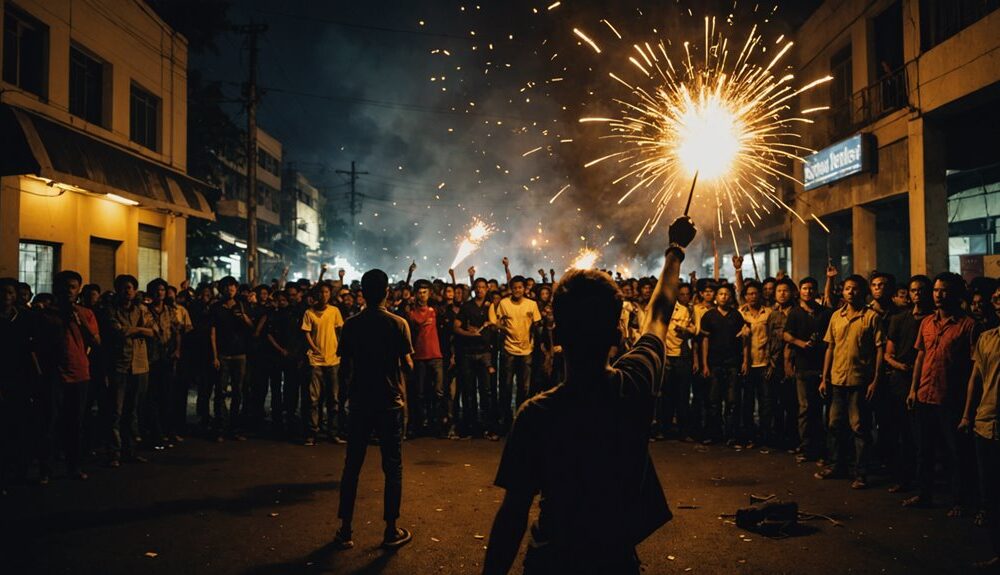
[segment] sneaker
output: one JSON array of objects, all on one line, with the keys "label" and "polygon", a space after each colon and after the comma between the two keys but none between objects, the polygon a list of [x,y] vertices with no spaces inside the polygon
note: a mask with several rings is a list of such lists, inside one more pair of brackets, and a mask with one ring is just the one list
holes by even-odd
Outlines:
[{"label": "sneaker", "polygon": [[486,432],[484,435],[485,438],[490,441],[499,441],[500,437],[498,434],[491,432]]},{"label": "sneaker", "polygon": [[386,549],[393,550],[397,549],[409,543],[412,539],[412,534],[404,528],[396,528],[395,533],[388,532],[386,533],[381,546]]},{"label": "sneaker", "polygon": [[310,437],[306,438],[303,444],[305,446],[310,446],[308,447],[314,446],[316,445],[316,441],[314,437]]},{"label": "sneaker", "polygon": [[332,443],[339,445],[342,445],[347,443],[346,439],[338,435],[336,435],[331,438]]},{"label": "sneaker", "polygon": [[338,529],[333,542],[335,548],[343,550],[354,548],[354,543],[352,539],[352,534]]},{"label": "sneaker", "polygon": [[856,477],[850,485],[850,489],[859,490],[867,488],[867,483],[866,478],[862,477]]}]

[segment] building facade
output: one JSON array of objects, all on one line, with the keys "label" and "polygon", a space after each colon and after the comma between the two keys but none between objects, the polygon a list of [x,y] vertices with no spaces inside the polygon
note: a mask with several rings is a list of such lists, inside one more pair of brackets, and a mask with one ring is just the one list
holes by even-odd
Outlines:
[{"label": "building facade", "polygon": [[868,273],[878,268],[902,278],[919,273],[931,275],[951,269],[970,278],[979,275],[1000,276],[997,255],[1000,251],[1000,70],[1000,0],[829,0],[823,3],[797,32],[796,75],[806,80],[833,75],[826,88],[805,93],[798,104],[801,109],[829,106],[804,130],[804,145],[819,151],[796,169],[795,209],[805,216],[816,215],[805,224],[793,219],[790,224],[792,275],[821,277],[828,261],[838,266],[842,273]]},{"label": "building facade", "polygon": [[4,143],[0,169],[0,276],[16,276],[39,292],[51,290],[52,274],[60,269],[76,269],[86,281],[110,290],[114,275],[125,273],[137,276],[141,284],[159,276],[176,285],[186,278],[186,219],[214,217],[204,195],[208,186],[186,175],[187,103],[187,42],[140,0],[20,0],[3,2],[0,95],[0,138]]},{"label": "building facade", "polygon": [[290,168],[285,171],[283,180],[284,186],[281,201],[283,225],[280,237],[280,248],[290,264],[292,277],[299,275],[303,277],[318,277],[321,256],[321,197],[318,189],[301,173]]}]

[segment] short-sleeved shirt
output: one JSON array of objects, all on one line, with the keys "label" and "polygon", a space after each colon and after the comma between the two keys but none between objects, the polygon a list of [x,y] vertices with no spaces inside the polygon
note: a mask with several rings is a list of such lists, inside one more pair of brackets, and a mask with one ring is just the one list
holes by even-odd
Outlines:
[{"label": "short-sleeved shirt", "polygon": [[[492,306],[488,300],[484,299],[482,305],[478,305],[475,300],[471,300],[462,305],[458,315],[458,319],[463,329],[471,329],[480,328],[489,323],[489,313]],[[457,341],[464,352],[473,354],[490,352],[490,343],[485,333],[476,336],[458,336]]]},{"label": "short-sleeved shirt", "polygon": [[677,303],[674,306],[664,343],[666,357],[676,357],[685,356],[690,354],[690,347],[688,343],[688,338],[684,337],[677,333],[678,328],[686,333],[691,333],[688,331],[694,324],[691,313],[687,306]]},{"label": "short-sleeved shirt", "polygon": [[886,338],[893,343],[894,358],[901,363],[913,366],[918,352],[915,347],[921,321],[929,314],[914,315],[912,312],[895,314],[890,319]]},{"label": "short-sleeved shirt", "polygon": [[654,408],[653,384],[661,378],[664,354],[663,341],[649,333],[615,363],[612,370],[595,380],[565,382],[526,401],[519,410],[505,445],[494,484],[508,491],[541,495],[539,516],[531,531],[532,543],[525,561],[559,566],[565,572],[576,572],[584,565],[592,572],[614,572],[615,559],[631,553],[635,545],[668,520],[671,514],[648,453],[648,436]]},{"label": "short-sleeved shirt", "polygon": [[784,353],[786,345],[783,339],[783,334],[788,317],[793,308],[790,305],[787,309],[782,309],[779,304],[775,304],[768,318],[767,324],[768,344],[768,356],[771,364],[778,369],[783,369]]},{"label": "short-sleeved shirt", "polygon": [[793,346],[796,372],[820,372],[823,368],[826,345],[823,338],[827,331],[831,316],[831,310],[825,306],[814,303],[810,312],[802,308],[801,304],[794,306],[790,311],[785,326],[785,332],[797,339],[815,343],[811,349],[803,349]]},{"label": "short-sleeved shirt", "polygon": [[444,302],[437,309],[439,347],[444,357],[449,357],[455,352],[455,344],[454,323],[458,316],[460,306]]},{"label": "short-sleeved shirt", "polygon": [[[80,321],[79,325],[71,317],[66,317],[58,310],[54,308],[43,310],[38,316],[42,323],[42,338],[40,342],[45,349],[42,349],[42,369],[55,368],[60,381],[67,383],[78,383],[90,380],[90,364],[86,341],[82,330],[86,329],[93,335],[99,334],[99,327],[95,316],[91,310],[81,305],[72,304]],[[45,365],[50,359],[55,361],[53,365]]]},{"label": "short-sleeved shirt", "polygon": [[921,323],[915,347],[924,353],[917,391],[917,402],[938,405],[954,402],[959,404],[963,400],[971,367],[972,345],[975,321],[969,316],[962,313],[944,319],[938,311],[925,318]]},{"label": "short-sleeved shirt", "polygon": [[152,317],[145,305],[136,303],[127,308],[116,304],[110,308],[110,320],[115,337],[112,343],[111,355],[114,368],[116,372],[136,375],[149,373],[149,362],[146,337],[124,336],[124,332],[129,329],[138,327],[152,329],[153,321]]},{"label": "short-sleeved shirt", "polygon": [[515,303],[512,298],[508,297],[501,300],[497,306],[490,308],[490,322],[503,327],[507,329],[504,339],[504,351],[511,355],[520,356],[526,356],[531,354],[533,350],[533,333],[532,328],[541,318],[537,303],[527,298],[521,298],[519,302]]},{"label": "short-sleeved shirt", "polygon": [[221,357],[228,357],[244,355],[248,352],[249,338],[253,329],[246,324],[243,318],[248,313],[245,307],[238,302],[228,307],[221,301],[214,304],[212,308],[212,324],[216,331],[216,340],[217,354]]},{"label": "short-sleeved shirt", "polygon": [[975,416],[974,429],[976,434],[984,438],[994,440],[1000,440],[1000,429],[998,429],[998,413],[997,409],[998,391],[1000,387],[1000,328],[994,328],[982,333],[978,338],[973,357],[974,364],[973,368],[976,376],[982,382],[982,392]]},{"label": "short-sleeved shirt", "polygon": [[762,305],[757,311],[753,310],[750,306],[745,304],[739,310],[746,322],[750,328],[750,363],[750,367],[763,367],[767,366],[769,361],[768,352],[768,320],[772,312],[770,308]]},{"label": "short-sleeved shirt", "polygon": [[876,311],[866,307],[861,309],[853,317],[849,317],[850,307],[846,305],[832,314],[824,341],[829,345],[834,345],[833,356],[829,384],[840,386],[851,386],[870,385],[874,379],[877,356],[884,345],[884,338],[881,327],[882,319]]},{"label": "short-sleeved shirt", "polygon": [[714,309],[714,306],[700,302],[693,305],[692,307],[695,324],[698,330],[699,334],[701,333],[701,321],[704,316],[709,310]]},{"label": "short-sleeved shirt", "polygon": [[311,335],[313,342],[321,353],[317,354],[310,348],[307,352],[307,357],[310,365],[316,367],[336,366],[340,364],[340,357],[337,352],[338,340],[336,330],[345,324],[338,307],[332,305],[328,305],[321,310],[310,308],[305,311],[301,327],[302,331]]},{"label": "short-sleeved shirt", "polygon": [[354,409],[396,409],[404,406],[400,361],[413,352],[409,327],[404,319],[379,306],[366,308],[361,312],[348,319],[344,326],[338,352],[341,358],[350,360],[351,365],[350,402]]},{"label": "short-sleeved shirt", "polygon": [[709,345],[708,354],[708,366],[739,365],[743,363],[743,341],[738,335],[746,323],[741,313],[734,309],[723,315],[718,308],[713,308],[705,313],[701,321],[701,329],[704,334]]},{"label": "short-sleeved shirt", "polygon": [[414,350],[413,359],[420,361],[424,360],[441,359],[442,357],[438,332],[437,309],[429,305],[422,307],[416,306],[409,311],[409,319],[412,327],[411,332],[414,338],[413,344]]}]

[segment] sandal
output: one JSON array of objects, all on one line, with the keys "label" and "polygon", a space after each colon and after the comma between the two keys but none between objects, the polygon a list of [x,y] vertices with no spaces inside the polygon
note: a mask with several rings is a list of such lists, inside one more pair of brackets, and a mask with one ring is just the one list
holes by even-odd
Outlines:
[{"label": "sandal", "polygon": [[411,532],[404,528],[396,528],[395,533],[386,535],[381,545],[383,548],[392,550],[397,549],[407,544],[412,540],[412,536]]}]

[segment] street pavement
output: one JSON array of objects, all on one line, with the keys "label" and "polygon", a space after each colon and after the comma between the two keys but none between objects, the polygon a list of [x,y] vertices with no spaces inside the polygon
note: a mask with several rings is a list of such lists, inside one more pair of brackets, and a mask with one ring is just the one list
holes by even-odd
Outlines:
[{"label": "street pavement", "polygon": [[[346,446],[325,443],[310,448],[264,438],[218,444],[190,438],[178,447],[149,455],[151,463],[126,465],[117,470],[92,467],[90,481],[73,481],[56,476],[48,486],[17,486],[0,500],[0,519],[3,523],[3,573],[244,574],[314,573],[349,574],[452,574],[480,572],[492,520],[504,492],[491,485],[503,444],[484,440],[418,439],[404,443],[404,486],[401,525],[413,531],[414,541],[394,554],[378,549],[382,531],[382,480],[378,450],[371,446],[361,479],[352,550],[335,551],[330,544],[336,527],[337,496]],[[971,562],[989,556],[986,530],[972,526],[971,518],[947,519],[944,506],[926,510],[905,509],[877,478],[867,491],[852,491],[845,480],[814,480],[815,464],[796,464],[790,454],[667,441],[651,444],[651,451],[676,517],[638,547],[645,573],[963,573]],[[791,536],[777,540],[739,529],[724,516],[749,503],[750,494],[797,501],[803,511],[831,517],[809,521]]]}]

